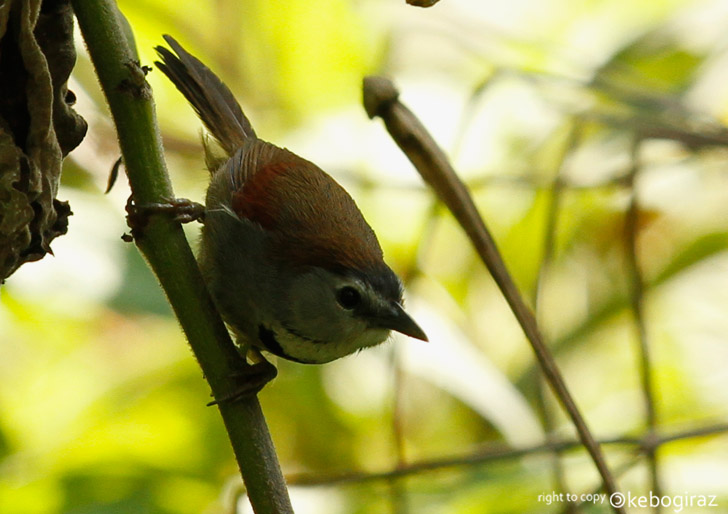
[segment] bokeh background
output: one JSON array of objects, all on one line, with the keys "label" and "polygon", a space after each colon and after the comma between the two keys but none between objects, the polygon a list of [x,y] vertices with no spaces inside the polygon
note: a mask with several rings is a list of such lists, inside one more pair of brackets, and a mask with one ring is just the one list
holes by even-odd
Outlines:
[{"label": "bokeh background", "polygon": [[[361,79],[368,74],[385,74],[396,80],[404,100],[431,130],[470,187],[520,289],[536,310],[542,329],[623,490],[636,495],[716,495],[719,507],[683,507],[682,512],[728,512],[728,135],[722,125],[728,115],[728,5],[724,1],[640,0],[443,0],[430,10],[411,7],[400,0],[245,1],[125,0],[118,3],[134,29],[142,64],[151,64],[162,34],[170,33],[223,77],[240,99],[259,134],[321,165],[349,190],[378,234],[389,264],[407,280],[407,304],[430,337],[430,344],[394,336],[389,344],[319,367],[278,361],[279,377],[259,395],[299,513],[440,513],[607,512],[608,507],[544,502],[548,492],[590,493],[600,488],[593,464],[574,442],[574,430],[539,377],[534,356],[500,294],[451,216],[435,200],[378,122],[368,120],[361,106]],[[70,233],[52,243],[55,256],[23,266],[0,290],[0,510],[4,513],[217,513],[250,512],[219,413],[205,405],[210,393],[156,282],[133,245],[122,242],[127,184],[123,178],[104,196],[108,174],[119,153],[108,112],[79,35],[79,58],[71,86],[90,128],[87,138],[66,162],[60,198],[71,201]],[[179,93],[156,70],[149,74],[176,194],[201,201],[206,184],[197,120]],[[199,226],[188,226],[189,240],[196,246]],[[657,442],[656,457],[642,450]]]}]

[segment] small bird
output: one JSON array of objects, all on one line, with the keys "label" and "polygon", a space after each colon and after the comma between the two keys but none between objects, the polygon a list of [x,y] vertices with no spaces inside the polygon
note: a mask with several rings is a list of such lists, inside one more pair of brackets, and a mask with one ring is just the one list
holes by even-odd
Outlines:
[{"label": "small bird", "polygon": [[207,163],[211,176],[205,204],[199,264],[212,296],[223,318],[242,344],[300,363],[325,363],[384,342],[393,330],[427,342],[427,335],[403,309],[403,288],[399,279],[383,260],[383,253],[375,234],[348,193],[331,177],[314,164],[285,149],[259,139],[232,93],[216,75],[169,36],[163,37],[174,53],[159,45],[156,50],[162,61],[155,63],[186,98],[227,155],[216,159],[206,144]]}]

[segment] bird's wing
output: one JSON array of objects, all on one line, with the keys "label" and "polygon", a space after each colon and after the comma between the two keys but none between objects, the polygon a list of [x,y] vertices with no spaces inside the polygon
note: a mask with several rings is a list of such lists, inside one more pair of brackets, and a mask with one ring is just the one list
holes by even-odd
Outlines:
[{"label": "bird's wing", "polygon": [[303,265],[315,262],[322,267],[340,266],[365,269],[382,261],[382,251],[374,233],[361,214],[353,199],[336,181],[317,166],[287,150],[259,140],[249,140],[223,168],[229,175],[231,194],[230,208],[240,218],[257,223],[286,244],[278,252]]}]

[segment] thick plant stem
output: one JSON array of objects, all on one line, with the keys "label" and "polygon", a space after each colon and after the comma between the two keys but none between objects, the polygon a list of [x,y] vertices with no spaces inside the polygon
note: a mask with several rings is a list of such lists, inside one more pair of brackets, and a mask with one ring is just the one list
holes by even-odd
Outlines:
[{"label": "thick plant stem", "polygon": [[[73,6],[84,38],[115,121],[124,162],[135,202],[141,204],[158,203],[175,197],[167,174],[150,88],[145,79],[145,70],[141,67],[133,50],[129,27],[112,0],[73,0]],[[163,216],[153,216],[135,235],[136,243],[160,282],[175,312],[206,378],[216,398],[231,397],[236,387],[235,376],[244,364],[209,296],[196,262],[179,224]],[[219,406],[254,511],[258,514],[293,512],[275,451],[257,397],[252,396],[233,403],[222,402]]]}]

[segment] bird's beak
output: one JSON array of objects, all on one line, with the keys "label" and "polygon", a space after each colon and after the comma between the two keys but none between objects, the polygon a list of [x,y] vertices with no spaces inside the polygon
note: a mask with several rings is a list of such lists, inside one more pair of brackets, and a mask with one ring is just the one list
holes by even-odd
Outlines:
[{"label": "bird's beak", "polygon": [[380,313],[377,317],[377,323],[384,328],[391,329],[414,338],[428,342],[427,336],[415,321],[410,317],[399,303],[392,302],[388,307],[385,312]]}]

